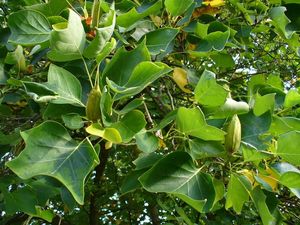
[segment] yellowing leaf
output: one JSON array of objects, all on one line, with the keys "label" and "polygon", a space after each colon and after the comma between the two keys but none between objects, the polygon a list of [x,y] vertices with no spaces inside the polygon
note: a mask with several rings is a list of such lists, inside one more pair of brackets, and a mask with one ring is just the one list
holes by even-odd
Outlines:
[{"label": "yellowing leaf", "polygon": [[203,2],[203,4],[208,6],[215,7],[219,7],[224,5],[225,4],[224,0],[207,0]]},{"label": "yellowing leaf", "polygon": [[[121,138],[120,134],[117,129],[113,128],[104,128],[98,123],[93,123],[88,127],[86,128],[86,132],[92,135],[94,135],[100,137],[101,137],[106,140],[113,143],[118,143],[122,142],[122,138]],[[108,145],[105,147],[109,147]]]},{"label": "yellowing leaf", "polygon": [[242,169],[244,170],[237,171],[246,177],[254,187],[258,185],[257,184],[254,178],[253,171],[251,171],[247,169]]},{"label": "yellowing leaf", "polygon": [[271,187],[273,191],[276,191],[278,187],[278,177],[268,166],[266,170],[265,170],[268,175],[265,175],[260,173],[259,172],[258,177],[261,179],[265,182]]},{"label": "yellowing leaf", "polygon": [[182,91],[186,93],[191,93],[193,92],[185,87],[188,85],[187,72],[187,71],[181,68],[177,67],[174,70],[173,75],[173,79]]}]

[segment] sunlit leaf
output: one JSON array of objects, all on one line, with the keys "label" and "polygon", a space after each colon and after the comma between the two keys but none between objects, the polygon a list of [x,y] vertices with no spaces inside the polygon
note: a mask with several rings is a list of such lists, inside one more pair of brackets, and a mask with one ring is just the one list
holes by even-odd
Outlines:
[{"label": "sunlit leaf", "polygon": [[188,135],[194,136],[207,141],[208,140],[216,140],[214,141],[223,140],[224,138],[225,132],[221,130],[216,127],[208,125],[205,120],[205,118],[201,110],[197,108],[188,109],[181,106],[178,110],[176,120],[176,124],[179,130],[180,131],[185,134]]},{"label": "sunlit leaf", "polygon": [[72,138],[64,127],[58,123],[53,121],[47,121],[36,127],[21,133],[22,137],[26,143],[26,147],[18,157],[6,163],[6,165],[20,177],[23,179],[28,179],[36,176],[43,175],[52,177],[60,181],[64,185],[65,185],[79,204],[84,204],[84,182],[87,175],[99,162],[97,154],[88,139],[78,142],[72,139]]},{"label": "sunlit leaf", "polygon": [[85,36],[85,32],[80,18],[78,14],[71,10],[69,10],[69,16],[67,24],[57,24],[53,26],[53,31],[51,32],[50,45],[51,50],[48,54],[49,59],[60,62],[64,62],[82,58],[83,51],[85,46],[86,39]]},{"label": "sunlit leaf", "polygon": [[225,103],[226,98],[229,92],[220,85],[216,83],[215,74],[209,71],[205,70],[201,76],[199,81],[195,89],[195,97],[198,102],[203,105],[212,107],[219,106]]}]

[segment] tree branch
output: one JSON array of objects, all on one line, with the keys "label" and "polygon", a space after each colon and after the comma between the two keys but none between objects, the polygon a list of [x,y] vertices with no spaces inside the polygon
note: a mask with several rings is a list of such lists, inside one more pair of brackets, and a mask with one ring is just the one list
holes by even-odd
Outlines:
[{"label": "tree branch", "polygon": [[91,194],[90,199],[90,204],[89,217],[90,225],[99,225],[99,213],[97,209],[97,199],[99,195],[99,191],[98,187],[100,186],[102,177],[103,177],[106,165],[108,160],[109,154],[109,150],[105,149],[105,144],[106,143],[102,142],[100,144],[101,149],[100,150],[99,156],[100,160],[100,164],[95,168],[96,173],[94,181],[95,189]]}]

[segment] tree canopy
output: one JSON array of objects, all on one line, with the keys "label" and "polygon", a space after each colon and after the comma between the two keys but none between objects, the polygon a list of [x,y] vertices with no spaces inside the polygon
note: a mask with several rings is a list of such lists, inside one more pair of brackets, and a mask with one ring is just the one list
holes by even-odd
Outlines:
[{"label": "tree canopy", "polygon": [[268,225],[300,223],[300,65],[300,0],[84,0],[5,0],[0,2],[0,174],[0,224],[19,224],[91,225],[110,224],[219,224],[259,224]]}]

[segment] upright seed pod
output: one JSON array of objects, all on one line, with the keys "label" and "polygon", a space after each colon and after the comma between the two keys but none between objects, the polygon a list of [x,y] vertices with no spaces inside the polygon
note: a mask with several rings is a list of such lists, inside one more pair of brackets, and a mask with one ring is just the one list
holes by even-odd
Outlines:
[{"label": "upright seed pod", "polygon": [[225,138],[225,148],[227,152],[231,154],[235,152],[239,149],[241,142],[241,126],[240,121],[237,115],[235,114],[232,118],[232,119],[227,129],[227,134]]},{"label": "upright seed pod", "polygon": [[100,104],[101,96],[101,92],[98,84],[91,89],[91,90],[88,96],[88,98],[86,106],[86,115],[88,119],[94,122],[97,122],[101,117]]}]

